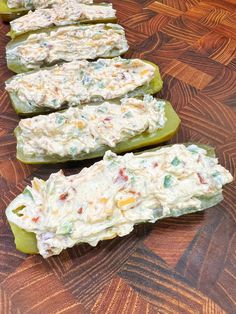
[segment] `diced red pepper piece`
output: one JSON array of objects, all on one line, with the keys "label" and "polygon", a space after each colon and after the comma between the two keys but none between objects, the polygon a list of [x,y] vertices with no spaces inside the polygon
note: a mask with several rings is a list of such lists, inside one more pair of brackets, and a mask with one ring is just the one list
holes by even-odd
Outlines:
[{"label": "diced red pepper piece", "polygon": [[103,120],[106,121],[111,121],[111,118],[109,117],[107,117]]},{"label": "diced red pepper piece", "polygon": [[33,220],[32,221],[35,223],[37,223],[40,217],[35,217],[31,219]]},{"label": "diced red pepper piece", "polygon": [[68,192],[61,194],[59,198],[59,199],[63,201],[64,200],[68,197]]},{"label": "diced red pepper piece", "polygon": [[207,184],[206,180],[200,175],[202,174],[197,173],[199,180],[201,184]]},{"label": "diced red pepper piece", "polygon": [[83,212],[83,208],[81,207],[77,210],[78,214],[82,214]]},{"label": "diced red pepper piece", "polygon": [[125,180],[126,181],[128,181],[128,177],[125,173],[126,168],[125,170],[125,168],[121,168],[119,171],[119,176]]}]

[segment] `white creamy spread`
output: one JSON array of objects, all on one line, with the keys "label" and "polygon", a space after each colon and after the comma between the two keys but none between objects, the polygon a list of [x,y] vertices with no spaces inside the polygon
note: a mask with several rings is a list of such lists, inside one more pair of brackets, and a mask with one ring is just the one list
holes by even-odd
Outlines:
[{"label": "white creamy spread", "polygon": [[6,51],[8,63],[17,61],[18,65],[22,65],[28,69],[39,69],[41,66],[54,63],[59,60],[68,61],[87,59],[95,59],[100,57],[107,58],[111,56],[118,56],[124,53],[128,50],[128,44],[125,35],[124,29],[119,24],[97,24],[93,25],[65,26],[49,32],[42,32],[29,35],[26,40],[13,46]]},{"label": "white creamy spread", "polygon": [[46,107],[54,109],[59,109],[64,105],[71,106],[75,106],[93,101],[113,99],[121,97],[134,90],[138,87],[149,83],[154,78],[155,72],[155,67],[139,59],[123,59],[119,57],[111,59],[100,59],[96,62],[80,61],[75,61],[56,66],[48,69],[43,69],[33,73],[19,74],[6,82],[6,90],[15,95],[21,101],[25,103],[32,108],[37,107]]},{"label": "white creamy spread", "polygon": [[15,9],[19,8],[34,9],[43,8],[47,8],[52,7],[56,5],[61,5],[65,3],[71,2],[88,4],[92,4],[93,2],[93,0],[7,0],[7,4],[9,8]]},{"label": "white creamy spread", "polygon": [[87,20],[91,21],[96,20],[103,20],[109,18],[116,18],[116,11],[112,7],[112,5],[94,5],[78,4],[74,3],[65,3],[61,5],[51,8],[47,9],[39,9],[35,11],[31,11],[27,14],[14,20],[10,23],[11,25],[11,30],[17,34],[23,33],[53,26],[58,26],[76,24],[83,21]]},{"label": "white creamy spread", "polygon": [[71,159],[75,159],[82,154],[93,152],[104,146],[115,147],[117,143],[124,141],[144,132],[152,133],[164,127],[166,119],[165,116],[165,101],[154,99],[152,96],[148,95],[142,100],[134,98],[126,98],[122,99],[120,105],[113,102],[106,102],[97,106],[86,106],[81,109],[77,108],[71,108],[65,111],[21,120],[18,127],[19,131],[17,138],[17,149],[27,156],[42,156],[67,157]]},{"label": "white creamy spread", "polygon": [[194,145],[187,148],[183,145],[174,145],[152,152],[148,152],[137,155],[130,153],[123,156],[118,156],[111,152],[107,152],[103,160],[94,164],[89,168],[85,168],[78,174],[71,176],[65,177],[61,171],[51,175],[47,182],[36,178],[32,182],[32,187],[28,187],[8,207],[6,213],[9,221],[26,230],[36,234],[38,248],[41,255],[46,258],[54,254],[58,254],[64,249],[79,243],[88,243],[94,246],[101,240],[126,235],[132,231],[135,224],[143,222],[155,222],[158,218],[180,215],[184,213],[203,209],[199,197],[210,197],[222,192],[222,186],[232,181],[232,176],[226,169],[219,165],[217,159],[206,156],[206,151]]}]

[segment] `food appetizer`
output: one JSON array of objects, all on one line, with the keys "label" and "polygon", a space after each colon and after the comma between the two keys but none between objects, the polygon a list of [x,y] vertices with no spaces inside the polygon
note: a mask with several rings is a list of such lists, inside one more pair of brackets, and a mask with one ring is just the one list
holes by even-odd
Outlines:
[{"label": "food appetizer", "polygon": [[31,11],[25,15],[18,18],[10,22],[11,28],[9,35],[13,38],[23,34],[36,31],[55,26],[59,26],[72,25],[84,23],[101,23],[116,22],[116,11],[111,4],[98,4],[94,5],[78,4],[72,1],[47,9],[39,9],[35,11]]},{"label": "food appetizer", "polygon": [[159,91],[162,87],[162,82],[158,67],[154,64],[137,59],[123,59],[119,57],[111,59],[99,59],[95,62],[81,61],[75,61],[31,72],[19,74],[9,79],[6,83],[6,89],[9,93],[14,108],[17,113],[23,115],[34,115],[42,113],[49,112],[98,101],[109,100],[122,97],[126,95],[131,96],[141,96],[145,94],[153,94]]},{"label": "food appetizer", "polygon": [[214,156],[214,149],[197,145],[181,145],[177,144],[172,146],[145,152],[138,155],[129,153],[121,157],[110,151],[106,152],[103,160],[96,163],[89,168],[85,168],[78,174],[66,177],[62,171],[51,175],[47,181],[35,178],[32,182],[32,186],[27,186],[22,194],[15,198],[5,211],[14,235],[17,249],[26,253],[39,253],[45,258],[58,254],[64,249],[72,247],[80,243],[88,243],[93,246],[97,245],[99,241],[129,234],[136,224],[147,222],[153,223],[159,219],[172,216],[177,216],[202,210],[218,203],[222,200],[222,186],[232,181],[232,176],[225,168],[218,164],[218,160]]},{"label": "food appetizer", "polygon": [[[11,9],[17,9],[21,8],[22,9],[33,10],[41,8],[48,8],[52,7],[56,5],[61,5],[69,1],[67,0],[7,0],[6,2],[8,7]],[[70,0],[70,2],[73,2],[87,4],[92,4],[93,2],[93,0]]]},{"label": "food appetizer", "polygon": [[169,102],[162,100],[158,100],[147,94],[143,99],[131,98],[126,97],[118,101],[108,101],[96,106],[94,105],[86,106],[82,108],[70,108],[64,111],[21,120],[18,127],[14,130],[17,140],[17,158],[24,163],[54,163],[92,158],[103,156],[106,150],[110,149],[119,153],[128,151],[150,145],[153,145],[168,140],[177,132],[180,120]]},{"label": "food appetizer", "polygon": [[73,2],[79,4],[92,4],[94,0],[0,0],[0,16],[3,20],[4,21],[8,22],[22,15],[26,14],[29,10],[33,10],[43,8],[49,8],[67,3],[71,3]]},{"label": "food appetizer", "polygon": [[28,34],[20,36],[8,43],[6,50],[7,64],[9,69],[17,73],[26,72],[32,70],[36,70],[42,67],[54,65],[56,63],[67,62],[77,60],[91,60],[99,58],[110,58],[119,56],[125,53],[129,49],[128,45],[123,27],[117,24],[95,24],[93,25],[78,25],[59,27],[55,27],[47,30],[39,31],[29,35]]}]

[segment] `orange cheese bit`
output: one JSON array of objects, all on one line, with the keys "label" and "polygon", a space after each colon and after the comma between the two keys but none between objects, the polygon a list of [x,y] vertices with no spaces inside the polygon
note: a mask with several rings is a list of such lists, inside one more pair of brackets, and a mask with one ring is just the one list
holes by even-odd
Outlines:
[{"label": "orange cheese bit", "polygon": [[149,70],[144,70],[139,74],[142,76],[144,76],[149,73]]},{"label": "orange cheese bit", "polygon": [[131,197],[130,198],[119,200],[117,201],[117,205],[119,208],[130,204],[135,202],[136,200],[135,198]]},{"label": "orange cheese bit", "polygon": [[99,199],[100,202],[106,204],[108,200],[107,198],[103,197]]},{"label": "orange cheese bit", "polygon": [[78,121],[77,120],[76,125],[79,129],[83,129],[85,127],[85,123],[82,121]]}]

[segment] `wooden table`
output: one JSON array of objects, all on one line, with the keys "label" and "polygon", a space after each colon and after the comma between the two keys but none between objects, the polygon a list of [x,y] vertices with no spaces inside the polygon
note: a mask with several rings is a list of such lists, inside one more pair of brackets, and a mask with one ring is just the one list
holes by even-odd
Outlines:
[{"label": "wooden table", "polygon": [[[44,260],[38,256],[27,256],[16,251],[11,233],[4,214],[4,210],[11,200],[22,191],[34,176],[47,178],[51,172],[57,171],[62,166],[25,166],[15,159],[15,140],[12,133],[19,120],[11,107],[7,94],[4,90],[4,81],[12,75],[7,69],[4,56],[8,26],[0,24],[0,166],[1,207],[0,224],[0,313],[46,313],[128,313],[236,313],[236,185],[235,181],[224,189],[225,200],[219,205],[200,213],[189,215],[176,219],[165,219],[153,225],[141,225],[129,236],[100,243],[95,249],[85,244],[63,252],[60,256]],[[182,119],[182,125],[177,136],[171,142],[199,142],[215,146],[221,163],[235,175],[236,159],[236,54],[236,0],[201,1],[197,0],[137,0],[114,0],[113,2],[118,11],[119,23],[125,27],[130,47],[127,57],[138,57],[152,61],[159,65],[164,79],[164,87],[159,96],[170,100]],[[63,168],[67,174],[74,173],[89,163],[65,164]]]}]

